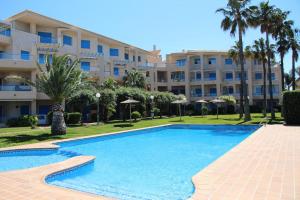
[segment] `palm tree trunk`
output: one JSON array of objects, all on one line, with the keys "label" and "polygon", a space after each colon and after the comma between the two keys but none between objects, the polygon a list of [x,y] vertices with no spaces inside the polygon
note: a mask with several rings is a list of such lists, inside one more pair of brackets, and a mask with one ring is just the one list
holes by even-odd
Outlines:
[{"label": "palm tree trunk", "polygon": [[281,67],[281,84],[282,90],[283,92],[285,88],[284,85],[284,53],[280,53],[280,57]]},{"label": "palm tree trunk", "polygon": [[55,103],[52,108],[53,114],[51,129],[51,133],[54,135],[62,135],[66,134],[66,126],[64,118],[64,109],[62,103]]},{"label": "palm tree trunk", "polygon": [[295,90],[296,88],[296,84],[295,69],[295,56],[294,51],[293,49],[292,56],[292,90]]},{"label": "palm tree trunk", "polygon": [[266,65],[265,59],[263,59],[263,99],[264,97],[263,104],[263,116],[266,117],[267,111],[267,92],[266,87],[267,89],[266,82],[267,78]]},{"label": "palm tree trunk", "polygon": [[244,61],[243,44],[242,31],[239,25],[239,42],[240,46],[239,53],[241,68],[241,88],[243,88],[241,92],[243,93],[244,103],[244,111],[245,115],[244,120],[247,121],[251,120],[251,117],[249,107],[249,101],[247,95],[247,87],[245,79]]},{"label": "palm tree trunk", "polygon": [[273,87],[272,83],[271,66],[271,55],[269,41],[269,34],[267,30],[266,32],[266,41],[267,49],[268,65],[268,75],[269,83],[269,87],[270,101],[269,99],[270,104],[271,118],[272,120],[275,119],[275,114],[273,106]]}]

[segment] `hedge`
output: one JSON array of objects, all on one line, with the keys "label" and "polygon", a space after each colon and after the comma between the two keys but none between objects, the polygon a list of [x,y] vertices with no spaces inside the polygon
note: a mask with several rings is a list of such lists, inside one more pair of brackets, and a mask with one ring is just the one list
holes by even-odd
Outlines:
[{"label": "hedge", "polygon": [[25,127],[29,126],[33,128],[37,126],[38,122],[38,120],[37,116],[33,115],[26,115],[22,116],[19,116],[21,117],[9,119],[6,123],[7,126],[10,127]]},{"label": "hedge", "polygon": [[77,112],[73,112],[75,113],[68,113],[68,119],[66,123],[69,124],[79,124],[81,121],[81,113]]},{"label": "hedge", "polygon": [[300,90],[295,90],[297,91],[288,91],[283,93],[283,113],[286,124],[291,125],[300,125]]}]

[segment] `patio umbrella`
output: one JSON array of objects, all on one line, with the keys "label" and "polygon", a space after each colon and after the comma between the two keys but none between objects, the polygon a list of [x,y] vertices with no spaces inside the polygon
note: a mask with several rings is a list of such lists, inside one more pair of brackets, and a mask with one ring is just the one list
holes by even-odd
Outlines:
[{"label": "patio umbrella", "polygon": [[180,120],[181,122],[181,104],[187,103],[187,100],[185,99],[181,100],[176,100],[170,103],[175,104],[177,104],[179,108]]},{"label": "patio umbrella", "polygon": [[139,101],[133,99],[130,99],[126,100],[120,103],[123,104],[129,104],[130,112],[130,123],[131,121],[131,104],[139,103]]},{"label": "patio umbrella", "polygon": [[211,101],[211,102],[216,104],[217,106],[217,120],[218,118],[218,112],[219,104],[224,103],[225,103],[225,101],[221,99],[215,99]]},{"label": "patio umbrella", "polygon": [[[207,103],[208,103],[208,102],[202,99],[199,100],[195,102],[197,103],[201,103],[202,106]],[[203,118],[203,113],[201,108],[201,114]]]}]

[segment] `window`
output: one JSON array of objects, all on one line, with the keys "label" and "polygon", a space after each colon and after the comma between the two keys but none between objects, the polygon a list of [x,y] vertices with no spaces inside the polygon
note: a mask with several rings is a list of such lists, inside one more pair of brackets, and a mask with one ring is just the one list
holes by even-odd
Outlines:
[{"label": "window", "polygon": [[262,73],[258,72],[256,72],[255,75],[255,80],[261,80],[262,78]]},{"label": "window", "polygon": [[119,56],[119,49],[114,48],[110,48],[110,56]]},{"label": "window", "polygon": [[228,94],[233,94],[234,93],[233,88],[234,87],[229,87],[228,90]]},{"label": "window", "polygon": [[90,49],[90,40],[81,40],[81,48],[86,49]]},{"label": "window", "polygon": [[39,61],[38,59],[39,64],[45,64],[45,54],[39,54]]},{"label": "window", "polygon": [[233,76],[232,72],[227,72],[225,76],[225,79],[228,80],[233,80]]},{"label": "window", "polygon": [[216,73],[209,73],[209,80],[216,80]]},{"label": "window", "polygon": [[226,58],[225,61],[225,65],[232,65],[233,64],[233,60],[230,58]]},{"label": "window", "polygon": [[216,88],[210,88],[209,90],[210,92],[211,97],[212,96],[216,96],[217,91]]},{"label": "window", "polygon": [[90,62],[81,62],[81,70],[86,71],[90,71]]},{"label": "window", "polygon": [[263,92],[263,86],[255,86],[255,94],[257,95],[261,95]]},{"label": "window", "polygon": [[201,64],[201,59],[199,58],[195,58],[194,61],[195,66],[196,65]]},{"label": "window", "polygon": [[119,68],[118,67],[114,67],[114,76],[119,76]]},{"label": "window", "polygon": [[208,63],[209,65],[213,65],[216,64],[216,58],[209,58]]},{"label": "window", "polygon": [[125,60],[129,60],[129,55],[130,54],[126,53],[124,55]]},{"label": "window", "polygon": [[11,30],[9,29],[5,29],[3,30],[4,29],[0,30],[0,35],[9,36],[11,36]]},{"label": "window", "polygon": [[275,80],[276,78],[275,73],[271,73],[271,80]]},{"label": "window", "polygon": [[196,80],[201,80],[201,72],[196,72]]},{"label": "window", "polygon": [[97,48],[97,52],[100,54],[104,53],[103,52],[103,46],[102,45],[98,45]]},{"label": "window", "polygon": [[138,62],[141,62],[141,56],[138,56]]},{"label": "window", "polygon": [[133,56],[133,62],[135,62],[136,58],[135,60],[135,56]]},{"label": "window", "polygon": [[176,60],[176,66],[180,67],[185,66],[186,62],[186,59],[178,59],[180,60]]},{"label": "window", "polygon": [[71,36],[63,35],[63,45],[67,45],[72,46],[72,37]]},{"label": "window", "polygon": [[40,43],[52,43],[52,33],[48,32],[38,32],[38,36],[40,36]]},{"label": "window", "polygon": [[24,60],[29,60],[30,56],[30,52],[28,51],[21,50],[21,59]]},{"label": "window", "polygon": [[29,110],[29,106],[27,105],[21,105],[20,108],[20,115],[29,115],[30,114]]}]

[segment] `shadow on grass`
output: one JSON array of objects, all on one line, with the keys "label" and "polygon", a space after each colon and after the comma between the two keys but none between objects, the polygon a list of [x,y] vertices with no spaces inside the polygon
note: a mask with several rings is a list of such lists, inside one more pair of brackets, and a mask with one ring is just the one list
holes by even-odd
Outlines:
[{"label": "shadow on grass", "polygon": [[125,123],[121,124],[115,124],[114,127],[123,128],[129,127],[133,127],[135,125],[128,123]]},{"label": "shadow on grass", "polygon": [[170,120],[169,122],[177,123],[180,122],[184,122],[184,120]]},{"label": "shadow on grass", "polygon": [[65,136],[54,135],[47,133],[43,133],[45,134],[33,135],[29,135],[23,134],[11,136],[2,136],[0,137],[0,141],[3,141],[3,143],[8,143],[6,144],[15,143],[25,143],[31,141],[39,141],[39,142],[48,140],[59,139],[63,139],[64,137]]}]

